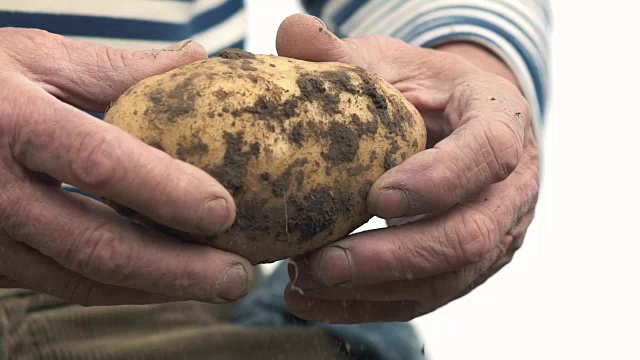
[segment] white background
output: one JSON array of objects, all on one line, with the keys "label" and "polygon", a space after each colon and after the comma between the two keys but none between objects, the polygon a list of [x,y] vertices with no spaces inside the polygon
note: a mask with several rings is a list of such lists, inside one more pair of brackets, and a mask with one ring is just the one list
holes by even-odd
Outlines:
[{"label": "white background", "polygon": [[[553,93],[544,139],[545,157],[543,187],[536,220],[531,227],[524,245],[511,264],[468,296],[414,322],[424,336],[429,354],[435,360],[452,359],[640,359],[640,297],[638,293],[640,270],[640,236],[637,231],[640,176],[638,172],[640,165],[637,135],[640,131],[640,76],[639,65],[640,5],[628,0],[586,1],[552,0],[554,15],[553,50]],[[302,10],[296,0],[248,0],[250,23],[249,51],[275,54],[274,40],[278,25],[285,16]]]}]

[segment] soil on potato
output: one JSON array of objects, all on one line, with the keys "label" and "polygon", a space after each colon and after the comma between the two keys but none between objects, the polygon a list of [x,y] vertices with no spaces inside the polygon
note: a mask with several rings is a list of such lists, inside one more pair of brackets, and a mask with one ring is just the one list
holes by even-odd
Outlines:
[{"label": "soil on potato", "polygon": [[225,49],[221,51],[218,55],[220,57],[226,59],[234,60],[243,59],[256,59],[255,55],[249,52],[240,49],[234,48],[228,48],[230,49]]},{"label": "soil on potato", "polygon": [[[352,211],[356,200],[352,194],[340,188],[330,189],[326,186],[312,189],[303,196],[289,196],[291,187],[294,183],[298,191],[302,190],[305,178],[303,167],[309,163],[307,158],[294,159],[282,174],[264,173],[258,175],[261,183],[271,185],[273,197],[284,199],[281,203],[269,203],[263,199],[248,196],[242,191],[249,154],[241,149],[237,142],[229,143],[230,138],[224,138],[227,143],[227,151],[236,155],[225,155],[225,161],[221,167],[211,172],[222,184],[234,191],[233,195],[237,202],[238,212],[235,226],[255,232],[276,230],[284,237],[299,231],[301,241],[306,241],[335,224],[339,214],[347,214]],[[322,129],[309,118],[307,123],[300,121],[291,126],[285,126],[285,122],[297,115],[304,103],[319,103],[322,110],[328,113],[342,115],[339,110],[341,90],[351,93],[358,91],[347,72],[329,72],[322,74],[325,78],[310,74],[301,75],[296,81],[300,91],[300,95],[290,97],[281,102],[276,96],[260,96],[253,105],[231,114],[238,117],[244,112],[256,115],[259,120],[267,122],[267,126],[271,131],[277,128],[288,129],[287,138],[294,144],[302,146],[308,134],[318,135],[326,139],[328,146],[323,154],[329,169],[342,164],[354,162],[362,136],[374,136],[377,132],[377,124],[375,120],[366,123],[356,122],[357,132],[338,120],[330,122],[326,129]],[[354,174],[360,174],[371,169],[372,165],[356,166]],[[327,89],[327,81],[335,84],[335,91],[331,92]],[[359,194],[367,191],[371,185],[367,182],[363,186]],[[226,54],[227,58],[246,59],[238,56]]]},{"label": "soil on potato", "polygon": [[222,184],[231,194],[235,198],[243,194],[247,172],[247,167],[249,162],[252,157],[257,157],[260,153],[260,144],[255,142],[250,145],[248,150],[244,150],[245,145],[244,134],[242,131],[235,134],[226,131],[223,136],[226,144],[226,150],[224,156],[223,164],[209,169],[204,169]]},{"label": "soil on potato", "polygon": [[[240,117],[246,112],[265,124],[269,131],[286,131],[284,139],[301,148],[307,139],[321,137],[326,147],[321,154],[328,174],[339,166],[346,166],[348,176],[356,177],[381,164],[387,170],[397,165],[397,154],[400,149],[398,140],[408,143],[407,130],[414,117],[397,98],[385,96],[378,88],[373,78],[363,70],[345,67],[345,69],[300,74],[296,82],[300,95],[290,95],[274,92],[258,97],[253,105],[235,110],[225,106],[220,113],[211,115]],[[252,158],[257,159],[261,152],[270,153],[271,149],[256,142],[248,143],[243,132],[225,132],[223,138],[226,148],[222,164],[205,170],[227,188],[237,203],[237,216],[233,227],[260,233],[275,231],[278,238],[288,240],[290,234],[300,234],[291,238],[305,242],[334,225],[339,217],[352,213],[356,204],[364,202],[374,181],[365,180],[355,194],[338,186],[320,186],[305,190],[305,165],[312,164],[317,168],[321,166],[316,159],[294,158],[283,173],[264,172],[256,175],[261,184],[269,186],[274,197],[283,201],[271,202],[265,194],[251,195],[246,190],[248,167]],[[195,77],[204,75],[196,73],[179,82],[172,91],[159,90],[149,91],[151,104],[145,115],[154,121],[174,122],[193,111],[195,99],[199,94],[192,84]],[[218,55],[228,65],[241,70],[244,76],[258,82],[260,78],[255,55],[239,49],[226,49]],[[382,157],[373,151],[366,156],[368,163],[356,162],[361,139],[378,137],[382,127],[385,143],[390,144]],[[206,156],[210,147],[200,139],[186,140],[177,147],[177,158],[184,159]],[[346,114],[341,104],[343,93],[362,95],[369,99],[366,114]],[[308,108],[308,104],[319,109],[332,118],[338,119],[325,124],[299,115]],[[157,226],[165,232],[178,235],[174,230]],[[222,101],[230,94],[216,94]],[[290,191],[293,185],[297,188],[293,196]],[[410,145],[416,148],[419,144],[414,140]],[[162,145],[158,143],[154,145],[163,151]],[[254,235],[255,240],[259,242],[259,235]],[[396,109],[392,114],[390,108]]]}]

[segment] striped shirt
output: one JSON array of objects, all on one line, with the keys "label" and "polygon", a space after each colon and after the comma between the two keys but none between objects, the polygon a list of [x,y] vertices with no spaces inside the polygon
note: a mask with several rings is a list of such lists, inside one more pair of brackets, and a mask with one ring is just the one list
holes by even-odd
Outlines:
[{"label": "striped shirt", "polygon": [[[531,107],[535,123],[541,123],[546,109],[549,83],[548,75],[549,43],[551,16],[547,0],[301,0],[308,11],[324,20],[331,30],[341,37],[353,37],[371,34],[383,34],[398,38],[415,45],[429,47],[457,41],[473,42],[488,48],[500,57],[512,68]],[[187,38],[200,42],[212,56],[225,47],[244,47],[247,27],[243,0],[1,0],[0,5],[0,26],[39,28],[70,37],[120,48],[133,49],[162,48]]]},{"label": "striped shirt", "polygon": [[[388,35],[418,46],[430,47],[458,41],[473,42],[488,48],[500,57],[511,67],[532,107],[532,113],[536,124],[541,124],[548,96],[548,70],[550,19],[550,9],[545,0],[301,0],[308,12],[323,19],[330,29],[342,37],[354,37],[372,34]],[[69,37],[119,48],[132,49],[163,48],[173,43],[189,38],[201,43],[211,56],[226,47],[244,47],[247,27],[243,0],[0,0],[0,26],[38,28]],[[402,323],[380,323],[374,324],[354,325],[350,327],[327,324],[320,325],[347,344],[352,344],[352,352],[362,348],[370,356],[380,359],[422,359],[421,343],[409,325]],[[288,278],[286,266],[277,272],[281,278],[267,280],[243,307],[255,310],[244,315],[249,319],[276,319],[273,324],[299,324],[287,313],[281,287]],[[71,187],[65,187],[69,191],[79,191]]]}]

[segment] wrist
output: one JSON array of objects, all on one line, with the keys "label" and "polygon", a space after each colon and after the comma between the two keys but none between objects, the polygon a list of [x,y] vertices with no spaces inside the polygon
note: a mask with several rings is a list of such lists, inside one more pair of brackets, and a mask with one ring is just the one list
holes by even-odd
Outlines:
[{"label": "wrist", "polygon": [[482,46],[471,43],[458,42],[443,45],[436,48],[437,50],[454,54],[460,56],[482,70],[495,74],[504,78],[516,85],[519,86],[518,80],[508,65],[492,52]]}]

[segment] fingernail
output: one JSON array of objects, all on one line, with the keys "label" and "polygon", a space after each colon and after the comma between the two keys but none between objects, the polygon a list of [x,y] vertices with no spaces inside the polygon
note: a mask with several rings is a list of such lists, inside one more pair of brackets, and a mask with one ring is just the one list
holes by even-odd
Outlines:
[{"label": "fingernail", "polygon": [[170,46],[164,49],[166,51],[180,51],[187,47],[190,42],[191,44],[192,40],[185,40],[178,43],[170,45]]},{"label": "fingernail", "polygon": [[317,17],[313,16],[314,19],[321,24],[321,26],[325,29],[327,29],[327,27],[323,20]]},{"label": "fingernail", "polygon": [[198,226],[199,230],[207,234],[215,235],[221,232],[227,224],[229,217],[229,211],[227,203],[225,199],[220,198],[211,200],[205,204],[203,215]]},{"label": "fingernail", "polygon": [[331,246],[324,250],[320,258],[320,263],[318,267],[320,277],[325,286],[343,285],[351,282],[352,269],[347,249],[336,246]]},{"label": "fingernail", "polygon": [[248,290],[247,281],[248,277],[245,268],[239,263],[228,268],[223,275],[221,290],[222,297],[227,300],[236,300],[245,296]]},{"label": "fingernail", "polygon": [[385,188],[379,192],[376,198],[374,208],[374,214],[385,219],[395,218],[405,216],[409,210],[409,197],[405,190],[390,188]]}]

